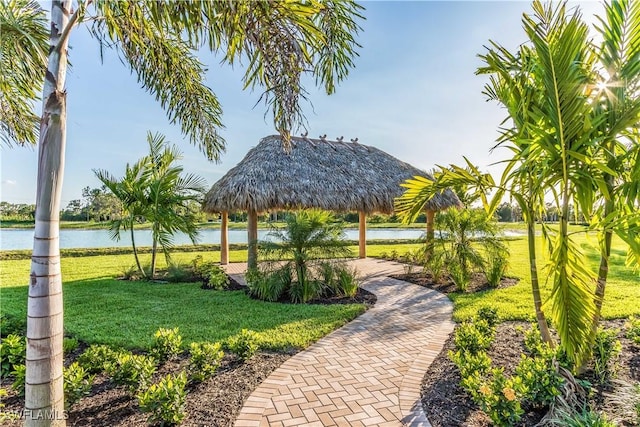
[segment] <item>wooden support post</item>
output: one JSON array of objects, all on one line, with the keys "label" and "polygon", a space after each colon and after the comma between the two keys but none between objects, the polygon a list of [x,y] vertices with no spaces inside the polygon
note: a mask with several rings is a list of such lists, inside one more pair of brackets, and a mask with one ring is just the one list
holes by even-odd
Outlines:
[{"label": "wooden support post", "polygon": [[220,263],[222,265],[227,265],[229,260],[228,230],[228,212],[224,210],[221,214],[221,227],[220,232],[221,230]]},{"label": "wooden support post", "polygon": [[359,211],[359,258],[366,258],[366,215],[363,211]]},{"label": "wooden support post", "polygon": [[257,211],[249,211],[248,214],[248,268],[250,269],[257,268]]},{"label": "wooden support post", "polygon": [[435,241],[434,228],[434,220],[435,212],[430,210],[426,211],[426,222],[427,226],[426,239],[427,248],[426,255],[427,259],[430,258],[433,253]]}]

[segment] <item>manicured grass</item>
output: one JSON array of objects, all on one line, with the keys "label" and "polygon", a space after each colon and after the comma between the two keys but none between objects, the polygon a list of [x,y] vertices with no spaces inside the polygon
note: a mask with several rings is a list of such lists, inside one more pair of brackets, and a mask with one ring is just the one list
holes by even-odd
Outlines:
[{"label": "manicured grass", "polygon": [[[459,321],[472,317],[481,306],[490,306],[498,308],[500,316],[506,320],[534,320],[533,300],[531,294],[531,289],[527,243],[526,239],[522,238],[508,241],[510,253],[510,267],[507,275],[521,279],[517,285],[504,289],[491,290],[472,294],[449,294],[455,305],[454,312],[454,320]],[[614,237],[610,262],[610,270],[603,308],[603,316],[608,319],[621,318],[640,314],[640,274],[625,266],[626,252],[626,244]],[[599,262],[596,237],[592,234],[580,233],[573,236],[582,247],[595,276]],[[539,275],[543,301],[548,298],[552,284],[546,280],[551,272],[545,265],[547,259],[542,250],[543,244],[541,236],[537,241]],[[544,306],[545,311],[550,312],[551,306]]]},{"label": "manicured grass", "polygon": [[[131,254],[72,258],[63,258],[65,329],[67,333],[89,343],[100,343],[131,348],[148,348],[154,332],[161,327],[179,327],[186,345],[193,341],[214,341],[225,340],[246,328],[258,332],[262,346],[273,349],[303,348],[365,311],[363,305],[301,305],[270,303],[250,299],[241,291],[206,291],[199,288],[199,284],[164,284],[120,281],[112,278],[134,262]],[[8,260],[2,262],[0,294],[3,313],[26,317],[26,301],[30,260]],[[174,259],[186,263],[200,253],[176,253]],[[231,262],[246,258],[246,251],[231,251]],[[206,259],[217,259],[213,253],[201,253]],[[148,255],[143,255],[143,261],[148,262]]]}]

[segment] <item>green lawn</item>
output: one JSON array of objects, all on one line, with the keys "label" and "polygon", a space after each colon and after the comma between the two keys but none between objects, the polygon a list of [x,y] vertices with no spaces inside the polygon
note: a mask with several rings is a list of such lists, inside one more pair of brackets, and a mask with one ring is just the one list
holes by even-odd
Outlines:
[{"label": "green lawn", "polygon": [[[119,281],[112,278],[134,262],[131,255],[111,255],[63,258],[65,331],[83,341],[132,348],[147,348],[155,331],[161,327],[179,327],[185,343],[204,340],[213,341],[224,340],[245,328],[258,332],[261,343],[265,348],[278,349],[293,347],[303,348],[362,313],[365,307],[359,304],[330,306],[269,303],[250,299],[241,291],[202,291],[197,284],[161,284]],[[4,260],[0,274],[0,299],[2,312],[25,317],[29,260]],[[175,253],[174,259],[186,262],[199,253]],[[237,261],[247,256],[245,251],[231,251],[231,261]],[[209,259],[212,253],[200,253]],[[146,254],[142,260],[148,261]]]},{"label": "green lawn", "polygon": [[[134,263],[130,253],[79,257],[64,257],[62,263],[65,298],[65,328],[68,333],[84,341],[134,348],[145,348],[150,344],[153,332],[160,327],[179,327],[186,342],[201,340],[224,340],[245,328],[256,330],[259,334],[263,345],[268,348],[305,347],[364,311],[363,305],[331,306],[278,304],[262,302],[250,299],[240,292],[204,291],[196,284],[155,284],[140,282],[124,282],[113,279]],[[526,239],[521,238],[508,240],[511,255],[509,275],[520,279],[517,285],[504,289],[492,290],[474,294],[452,294],[455,320],[460,321],[472,316],[482,306],[496,306],[501,316],[508,320],[533,320],[533,304],[531,295]],[[624,266],[626,246],[615,238],[603,314],[605,318],[623,318],[633,315],[640,315],[640,289],[638,273]],[[26,296],[30,259],[5,259],[0,264],[0,312],[21,316],[26,315]],[[368,245],[367,256],[374,257],[394,251],[399,254],[418,248],[420,244],[405,244],[385,245]],[[599,262],[596,237],[578,234],[573,235],[583,247],[591,265],[595,269]],[[173,255],[176,261],[185,263],[200,254],[206,259],[219,261],[219,251],[180,252]],[[549,285],[545,283],[544,254],[538,255],[544,297],[549,295]],[[231,250],[230,262],[246,261],[246,250]],[[142,262],[149,263],[150,254],[142,254]],[[541,238],[537,248],[542,248]]]}]

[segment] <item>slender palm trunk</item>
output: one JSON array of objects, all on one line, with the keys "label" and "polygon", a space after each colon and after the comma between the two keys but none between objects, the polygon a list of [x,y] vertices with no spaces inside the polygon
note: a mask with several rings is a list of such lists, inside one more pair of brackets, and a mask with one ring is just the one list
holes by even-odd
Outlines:
[{"label": "slender palm trunk", "polygon": [[528,248],[529,252],[532,290],[534,301],[534,305],[539,329],[544,342],[554,346],[554,343],[547,324],[546,318],[542,309],[542,302],[539,285],[538,273],[537,268],[535,225],[532,212],[529,212],[530,218],[527,222]]},{"label": "slender palm trunk", "polygon": [[[609,267],[609,259],[611,251],[612,237],[612,230],[607,228],[604,232],[604,237],[601,246],[601,257],[594,299],[595,305],[595,313],[592,325],[592,334],[595,334],[600,323],[601,311],[604,299]],[[613,177],[607,174],[606,183],[610,199],[606,200],[604,210],[603,218],[607,218],[615,209],[613,197]]]},{"label": "slender palm trunk", "polygon": [[158,243],[157,239],[154,234],[152,248],[151,272],[150,275],[151,279],[155,279],[156,266],[157,250]]},{"label": "slender palm trunk", "polygon": [[134,227],[135,219],[134,215],[131,215],[130,224],[130,229],[131,237],[133,252],[136,263],[137,266],[140,273],[145,277],[146,275],[143,269],[139,260],[139,259],[135,242],[134,231]]},{"label": "slender palm trunk", "polygon": [[53,0],[51,12],[51,45],[43,93],[43,113],[41,121],[38,154],[38,175],[36,201],[35,227],[27,310],[27,341],[24,421],[26,426],[65,426],[63,382],[63,306],[59,243],[59,219],[66,139],[66,95],[64,91],[67,60],[67,37],[62,37],[63,31],[68,24],[71,0]]}]

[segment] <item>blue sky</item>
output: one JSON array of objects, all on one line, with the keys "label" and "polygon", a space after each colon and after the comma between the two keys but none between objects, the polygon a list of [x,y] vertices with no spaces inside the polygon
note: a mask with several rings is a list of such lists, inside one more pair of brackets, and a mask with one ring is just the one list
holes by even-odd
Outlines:
[{"label": "blue sky", "polygon": [[[506,113],[495,104],[486,102],[481,92],[486,78],[473,74],[481,63],[477,56],[490,39],[512,49],[525,40],[520,21],[522,13],[530,11],[530,2],[365,2],[363,30],[358,39],[362,46],[355,68],[333,96],[327,96],[314,88],[312,79],[307,86],[312,104],[305,105],[311,138],[325,133],[330,139],[343,135],[347,139],[357,137],[361,143],[377,147],[420,168],[431,169],[437,164],[461,163],[463,154],[484,169],[508,155],[505,151],[489,152],[497,136],[497,129]],[[62,206],[81,196],[81,188],[100,186],[91,169],[105,169],[120,177],[127,162],[134,162],[146,153],[146,131],[163,133],[183,150],[185,170],[202,175],[210,186],[233,166],[264,136],[275,133],[270,115],[265,118],[263,104],[256,105],[260,92],[242,91],[242,68],[223,66],[208,52],[202,52],[200,59],[209,66],[207,82],[220,99],[224,110],[222,134],[227,141],[227,149],[218,164],[210,162],[181,135],[178,127],[169,124],[164,113],[155,100],[140,88],[134,77],[112,52],[107,52],[101,64],[98,44],[83,26],[72,33],[70,56],[73,65],[67,77],[68,105],[68,134]],[[37,169],[36,148],[1,147],[1,200],[16,203],[34,203]],[[580,2],[583,12],[588,19],[601,8],[597,2]],[[501,168],[494,166],[488,169],[497,174]]]}]

